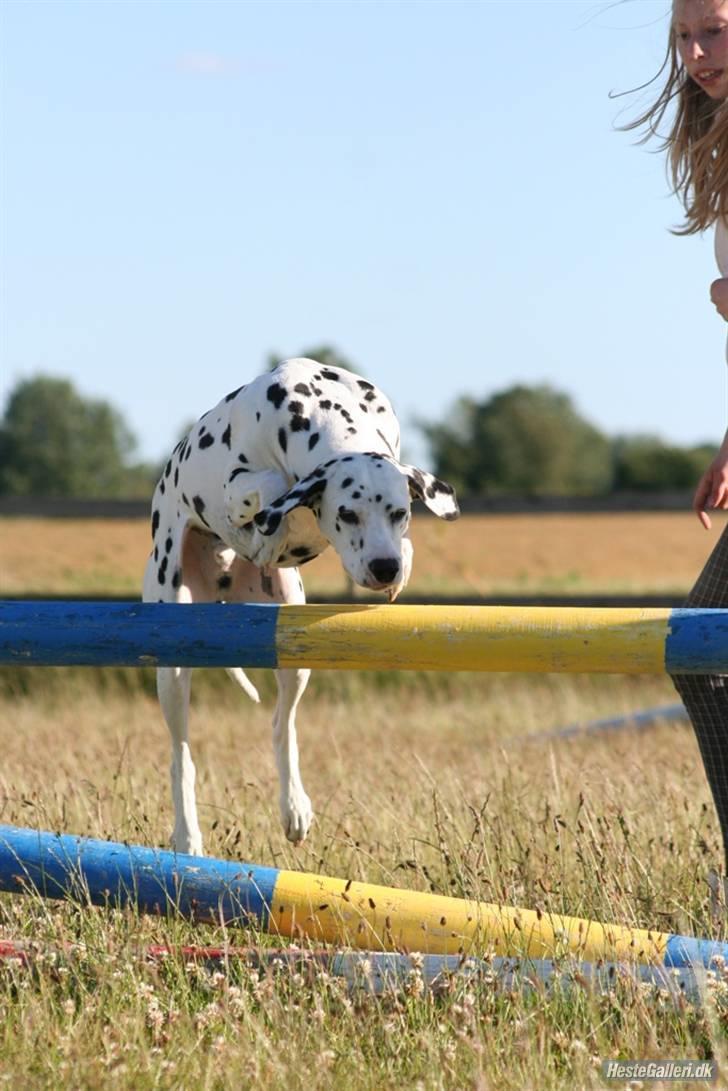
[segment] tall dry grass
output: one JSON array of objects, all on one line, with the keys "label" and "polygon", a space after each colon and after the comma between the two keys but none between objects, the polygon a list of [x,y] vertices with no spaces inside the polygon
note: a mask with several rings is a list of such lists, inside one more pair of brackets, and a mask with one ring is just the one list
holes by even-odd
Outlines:
[{"label": "tall dry grass", "polygon": [[[194,697],[193,734],[201,815],[208,853],[232,858],[701,935],[723,935],[710,919],[704,878],[709,865],[719,863],[719,835],[696,745],[688,728],[672,726],[564,741],[524,743],[522,735],[672,701],[668,679],[561,676],[317,675],[303,704],[300,721],[303,778],[318,815],[309,840],[297,850],[285,840],[278,820],[275,770],[269,741],[270,681],[261,677],[267,707],[255,708],[217,674],[201,672]],[[0,1082],[34,1087],[225,1088],[265,1085],[272,1088],[523,1088],[598,1087],[598,1058],[725,1055],[723,983],[709,991],[704,1009],[680,1008],[645,989],[620,986],[607,995],[503,995],[482,984],[455,982],[447,995],[432,997],[415,976],[404,993],[382,999],[348,994],[340,982],[320,973],[313,982],[300,976],[277,982],[245,970],[226,975],[177,964],[150,966],[135,954],[147,942],[257,942],[255,935],[17,897],[0,897],[0,937],[38,941],[46,954],[33,971],[0,964]],[[165,845],[172,822],[167,776],[168,742],[148,676],[121,671],[38,670],[5,672],[0,698],[0,821],[154,845]],[[75,955],[47,953],[70,941],[78,945]]]}]

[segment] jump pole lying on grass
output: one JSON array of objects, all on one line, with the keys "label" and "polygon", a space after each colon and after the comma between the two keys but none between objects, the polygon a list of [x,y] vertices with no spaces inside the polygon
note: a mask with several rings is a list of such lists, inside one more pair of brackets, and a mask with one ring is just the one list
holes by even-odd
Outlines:
[{"label": "jump pole lying on grass", "polygon": [[0,602],[0,664],[105,666],[274,667],[310,667],[328,669],[408,669],[412,670],[649,673],[720,673],[728,670],[728,610],[514,607],[208,604],[201,605],[65,602]]},{"label": "jump pole lying on grass", "polygon": [[585,961],[630,962],[677,968],[695,964],[707,966],[718,957],[728,962],[728,944],[535,911],[211,858],[196,857],[155,849],[2,825],[0,829],[0,890],[56,898],[75,898],[108,907],[130,905],[145,913],[178,914],[200,921],[251,926],[269,934],[370,950],[481,957],[485,955],[545,959],[568,955]]},{"label": "jump pole lying on grass", "polygon": [[[312,983],[323,973],[342,979],[350,991],[362,991],[376,995],[412,988],[414,977],[434,993],[444,991],[453,978],[481,983],[502,992],[528,993],[544,989],[569,993],[577,989],[603,993],[621,983],[627,986],[647,985],[667,994],[678,1004],[682,999],[699,1005],[707,991],[708,981],[705,968],[696,966],[671,968],[634,963],[576,962],[572,960],[515,959],[496,956],[489,960],[440,955],[410,955],[377,951],[344,951],[305,948],[217,947],[148,945],[133,953],[140,961],[156,963],[174,962],[186,968],[191,964],[219,970],[240,967],[263,974],[277,975],[295,973]],[[94,955],[83,945],[67,945],[57,949],[31,942],[0,941],[0,961],[29,969],[53,956],[52,966],[88,959]]]}]

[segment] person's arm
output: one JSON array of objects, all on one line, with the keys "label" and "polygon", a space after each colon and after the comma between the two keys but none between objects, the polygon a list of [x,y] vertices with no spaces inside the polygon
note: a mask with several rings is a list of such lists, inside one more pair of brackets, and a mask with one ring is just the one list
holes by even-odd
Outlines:
[{"label": "person's arm", "polygon": [[728,510],[728,430],[717,454],[699,481],[693,500],[693,509],[703,526],[707,529],[711,529],[711,521],[708,513],[708,509],[719,510]]}]

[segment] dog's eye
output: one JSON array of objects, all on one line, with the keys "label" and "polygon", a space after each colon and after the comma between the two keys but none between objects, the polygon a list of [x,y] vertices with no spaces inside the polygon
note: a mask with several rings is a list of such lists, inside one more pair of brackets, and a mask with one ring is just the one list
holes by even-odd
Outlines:
[{"label": "dog's eye", "polygon": [[356,513],[348,509],[342,508],[339,509],[338,514],[339,519],[344,523],[352,525],[359,525],[359,518]]},{"label": "dog's eye", "polygon": [[397,509],[390,513],[390,519],[393,524],[401,521],[407,517],[407,513],[406,509]]}]

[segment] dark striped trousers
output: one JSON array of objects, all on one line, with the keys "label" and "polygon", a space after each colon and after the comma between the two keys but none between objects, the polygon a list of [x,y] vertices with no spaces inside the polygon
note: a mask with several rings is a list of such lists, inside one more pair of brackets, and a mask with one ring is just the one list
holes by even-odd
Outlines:
[{"label": "dark striped trousers", "polygon": [[[725,874],[728,875],[728,673],[717,675],[675,675],[672,679],[690,717],[696,736],[721,827],[725,858]],[[727,525],[685,603],[685,607],[704,608],[728,608],[728,527]]]}]

